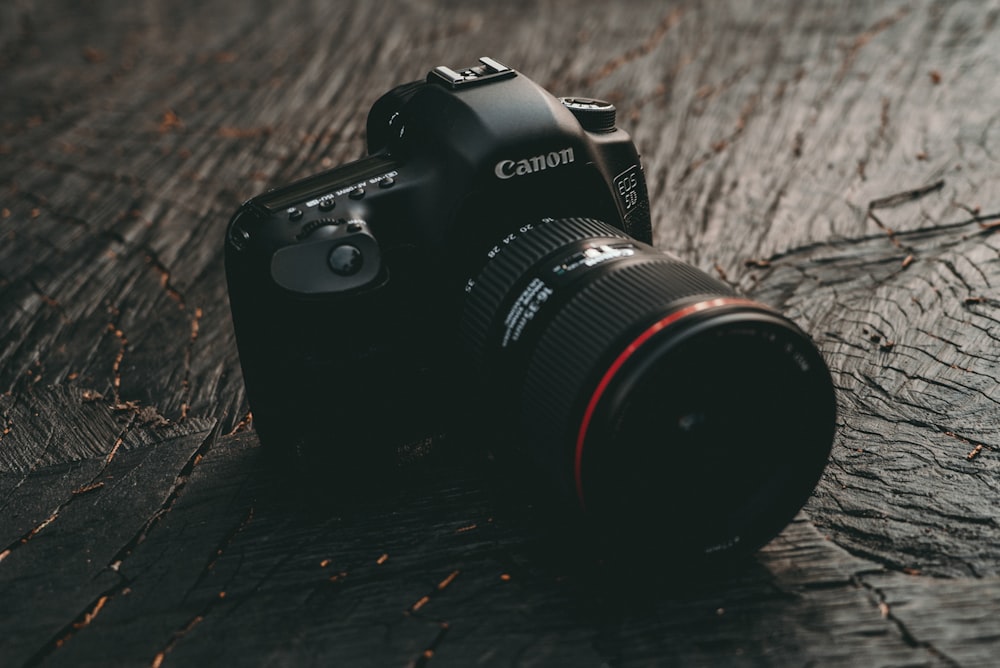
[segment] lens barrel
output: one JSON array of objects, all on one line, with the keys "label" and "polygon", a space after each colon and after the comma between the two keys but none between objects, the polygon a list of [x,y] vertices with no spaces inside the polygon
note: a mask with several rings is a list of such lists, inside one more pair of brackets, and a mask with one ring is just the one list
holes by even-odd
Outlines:
[{"label": "lens barrel", "polygon": [[462,326],[464,343],[491,393],[494,418],[512,427],[512,437],[546,472],[563,496],[572,500],[605,540],[627,548],[666,538],[671,558],[752,551],[772,538],[794,517],[813,491],[830,453],[835,419],[835,397],[829,371],[811,340],[793,322],[765,306],[737,295],[728,285],[597,220],[568,218],[526,225],[492,250],[488,262],[467,289]]}]

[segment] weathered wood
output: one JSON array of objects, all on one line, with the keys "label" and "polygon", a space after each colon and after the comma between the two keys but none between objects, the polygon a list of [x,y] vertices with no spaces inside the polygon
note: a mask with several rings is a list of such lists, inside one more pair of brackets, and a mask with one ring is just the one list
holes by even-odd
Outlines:
[{"label": "weathered wood", "polygon": [[[294,2],[255,8],[220,0],[207,3],[8,3],[0,7],[0,591],[0,662],[4,665],[316,664],[375,665],[991,665],[1000,645],[1000,384],[1000,295],[1000,87],[1000,6],[995,2],[915,3],[511,3],[477,6],[443,0],[399,4]],[[260,460],[243,393],[221,267],[223,226],[240,201],[265,189],[360,156],[366,110],[380,93],[441,63],[466,64],[482,54],[501,58],[557,93],[611,98],[643,154],[658,244],[785,312],[814,335],[834,372],[839,394],[839,428],[831,465],[802,516],[746,566],[713,573],[654,574],[568,557],[534,508],[500,504],[483,474],[442,456],[411,466],[392,488],[331,514],[291,505]]]}]

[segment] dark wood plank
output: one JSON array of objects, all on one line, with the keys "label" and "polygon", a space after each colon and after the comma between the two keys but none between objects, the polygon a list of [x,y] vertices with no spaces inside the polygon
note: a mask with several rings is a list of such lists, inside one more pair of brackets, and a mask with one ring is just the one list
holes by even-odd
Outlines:
[{"label": "dark wood plank", "polygon": [[808,658],[824,665],[848,665],[861,649],[880,665],[947,665],[948,659],[934,644],[935,630],[903,636],[895,618],[882,610],[894,597],[867,580],[886,573],[881,566],[846,554],[800,518],[750,565],[679,580],[639,578],[617,567],[574,562],[545,536],[550,529],[533,521],[530,513],[497,517],[482,482],[451,466],[405,480],[395,493],[331,516],[291,513],[285,501],[271,491],[272,476],[258,468],[255,438],[249,435],[220,439],[197,464],[143,541],[128,540],[129,552],[114,571],[118,578],[94,595],[41,656],[70,664],[83,663],[114,646],[117,659],[135,665],[168,659],[179,662],[323,662],[323,658],[361,665],[410,665],[430,651],[436,661],[451,665],[600,665],[605,661],[634,666],[665,658],[687,665],[768,656],[776,665]]},{"label": "dark wood plank", "polygon": [[[248,8],[228,1],[123,4],[98,2],[7,3],[0,8],[0,541],[0,664],[26,664],[345,663],[351,665],[990,665],[1000,644],[994,620],[1000,609],[1000,385],[997,381],[1000,187],[1000,94],[999,7],[995,2],[819,3],[512,3],[478,6],[444,0],[400,4],[296,2]],[[830,467],[801,517],[749,564],[728,572],[636,583],[627,570],[566,559],[531,508],[503,509],[480,474],[445,458],[417,464],[393,490],[330,515],[289,506],[271,472],[262,469],[244,398],[221,267],[223,226],[240,201],[266,188],[360,156],[366,110],[378,94],[441,63],[466,63],[481,55],[498,56],[558,93],[613,99],[643,155],[658,244],[786,313],[814,335],[836,375],[841,421]]]},{"label": "dark wood plank", "polygon": [[[996,310],[983,295],[992,294],[987,273],[975,270],[970,257],[996,256],[996,237],[962,212],[953,223],[896,235],[908,253],[922,257],[922,267],[904,267],[883,235],[805,250],[805,263],[778,258],[766,271],[768,284],[761,296],[797,313],[820,336],[836,373],[843,403],[840,447],[810,507],[812,516],[837,535],[842,544],[893,566],[951,576],[996,576],[1000,567],[1000,540],[996,512],[998,463],[997,396]],[[792,274],[797,285],[787,292]]]},{"label": "dark wood plank", "polygon": [[[27,522],[28,529],[2,549],[2,562],[5,599],[18,604],[6,607],[0,622],[5,630],[2,652],[6,664],[37,663],[62,646],[93,615],[97,615],[110,598],[127,590],[127,580],[121,575],[121,564],[169,510],[200,450],[207,448],[208,429],[193,420],[183,430],[173,429],[146,439],[145,447],[119,450],[103,459],[46,468],[22,481],[4,506],[12,521]],[[67,469],[84,475],[67,475]]]}]

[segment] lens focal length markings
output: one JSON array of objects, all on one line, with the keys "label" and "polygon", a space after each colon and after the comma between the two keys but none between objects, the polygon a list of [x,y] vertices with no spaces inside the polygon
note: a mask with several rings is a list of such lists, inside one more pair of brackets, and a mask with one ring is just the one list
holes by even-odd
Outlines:
[{"label": "lens focal length markings", "polygon": [[560,286],[566,284],[576,273],[609,261],[632,257],[639,250],[634,244],[628,243],[611,244],[594,242],[587,244],[584,249],[575,251],[554,261],[541,272],[541,277],[537,276],[532,279],[516,299],[504,319],[504,329],[500,346],[504,348],[518,341],[525,328]]},{"label": "lens focal length markings", "polygon": [[[462,320],[463,342],[475,365],[483,364],[486,349],[503,341],[503,334],[498,334],[497,317],[502,314],[505,323],[515,303],[526,289],[533,278],[538,278],[554,290],[556,286],[551,275],[546,276],[543,268],[551,265],[548,261],[554,254],[568,259],[568,245],[598,239],[610,244],[632,241],[623,232],[598,221],[587,219],[567,219],[555,220],[547,218],[537,223],[523,224],[507,235],[488,251],[485,266],[478,276],[469,279],[465,286],[466,298]],[[487,344],[488,337],[496,343]]]},{"label": "lens focal length markings", "polygon": [[525,327],[534,317],[548,299],[553,293],[553,289],[549,287],[539,278],[534,278],[517,298],[504,321],[505,328],[500,346],[506,348],[510,343],[515,342],[519,339]]}]

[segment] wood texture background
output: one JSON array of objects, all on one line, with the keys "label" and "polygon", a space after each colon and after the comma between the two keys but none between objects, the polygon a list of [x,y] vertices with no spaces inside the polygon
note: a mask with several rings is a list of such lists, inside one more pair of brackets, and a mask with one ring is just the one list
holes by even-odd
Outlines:
[{"label": "wood texture background", "polygon": [[[350,666],[995,665],[1000,652],[1000,171],[1000,5],[995,2],[565,2],[237,3],[227,0],[126,3],[54,1],[3,3],[0,20],[0,661],[4,665],[345,665]],[[644,158],[658,244],[782,310],[813,334],[832,367],[839,393],[840,422],[831,465],[800,518],[746,566],[725,572],[635,577],[622,570],[555,559],[530,509],[500,509],[479,475],[443,459],[419,467],[391,490],[330,515],[290,509],[260,458],[247,414],[222,273],[222,232],[230,214],[249,195],[361,156],[365,114],[377,95],[440,64],[466,65],[482,54],[499,58],[559,94],[613,99]]]}]

